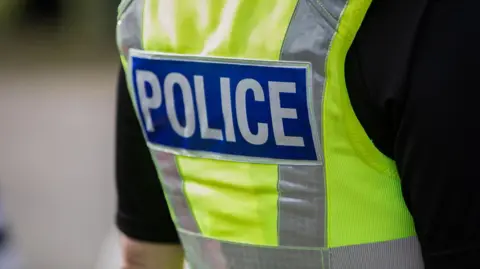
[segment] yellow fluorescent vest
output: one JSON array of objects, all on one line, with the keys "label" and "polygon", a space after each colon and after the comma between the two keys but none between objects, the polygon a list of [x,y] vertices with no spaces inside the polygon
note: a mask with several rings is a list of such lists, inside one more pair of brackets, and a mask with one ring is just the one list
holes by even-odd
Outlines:
[{"label": "yellow fluorescent vest", "polygon": [[243,59],[295,61],[311,63],[313,112],[317,127],[322,161],[317,165],[293,165],[238,162],[186,156],[180,152],[165,151],[148,144],[185,251],[187,261],[192,269],[271,269],[276,268],[367,269],[422,269],[423,263],[412,220],[402,198],[399,179],[393,162],[378,151],[366,135],[350,104],[344,77],[344,65],[347,52],[372,0],[125,0],[120,4],[117,29],[117,41],[130,86],[134,83],[129,68],[129,53],[131,49],[203,57],[215,56]]}]

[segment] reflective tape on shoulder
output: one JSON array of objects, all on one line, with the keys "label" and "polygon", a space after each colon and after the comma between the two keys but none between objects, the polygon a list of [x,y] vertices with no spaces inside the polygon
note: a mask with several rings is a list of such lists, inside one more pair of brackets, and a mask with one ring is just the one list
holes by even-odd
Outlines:
[{"label": "reflective tape on shoulder", "polygon": [[144,0],[131,0],[120,7],[117,22],[116,32],[117,44],[120,53],[123,59],[128,59],[129,49],[133,48],[138,49],[142,49],[142,11],[144,7]]},{"label": "reflective tape on shoulder", "polygon": [[[279,165],[279,215],[278,227],[279,231],[279,244],[283,246],[324,247],[328,246],[327,229],[327,199],[325,169],[325,159],[323,148],[322,112],[325,77],[325,64],[329,49],[340,15],[346,4],[346,0],[330,0],[326,1],[304,0],[299,0],[293,17],[288,28],[281,53],[281,60],[292,61],[307,61],[312,64],[313,80],[312,100],[315,105],[311,112],[316,121],[315,125],[319,128],[315,133],[319,134],[318,140],[321,145],[320,158],[323,164],[317,167],[307,166],[298,166]],[[329,4],[324,6],[323,2]]]}]

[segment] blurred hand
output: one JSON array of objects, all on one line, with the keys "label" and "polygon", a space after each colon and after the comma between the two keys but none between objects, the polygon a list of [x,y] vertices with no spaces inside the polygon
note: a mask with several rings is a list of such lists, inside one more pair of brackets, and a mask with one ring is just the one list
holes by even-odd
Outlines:
[{"label": "blurred hand", "polygon": [[179,245],[169,245],[149,243],[135,240],[123,235],[122,238],[122,249],[123,255],[122,269],[182,269],[184,257],[182,247]]}]

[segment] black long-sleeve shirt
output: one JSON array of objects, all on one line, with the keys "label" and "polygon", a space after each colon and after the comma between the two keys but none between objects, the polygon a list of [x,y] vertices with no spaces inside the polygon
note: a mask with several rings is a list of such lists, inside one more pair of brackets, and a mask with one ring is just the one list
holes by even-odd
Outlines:
[{"label": "black long-sleeve shirt", "polygon": [[[480,0],[402,0],[374,0],[349,52],[345,66],[347,85],[352,105],[358,118],[373,142],[383,153],[396,161],[402,184],[404,199],[414,219],[417,232],[422,248],[426,269],[451,269],[480,268],[480,175],[477,169],[480,162],[480,87],[478,83],[480,56],[480,24],[477,20],[480,9]],[[166,203],[127,91],[123,71],[120,72],[118,88],[117,150],[117,179],[119,198],[117,222],[120,229],[130,237],[140,240],[168,243],[178,243],[178,238],[168,212]]]}]

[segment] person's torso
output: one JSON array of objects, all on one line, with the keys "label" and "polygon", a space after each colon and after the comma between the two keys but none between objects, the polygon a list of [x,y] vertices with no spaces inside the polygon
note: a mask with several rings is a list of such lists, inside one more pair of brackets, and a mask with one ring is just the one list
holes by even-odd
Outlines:
[{"label": "person's torso", "polygon": [[400,184],[393,162],[378,151],[365,133],[350,104],[344,77],[344,63],[347,52],[369,6],[369,1],[306,0],[292,1],[225,0],[211,1],[189,0],[132,0],[121,5],[117,31],[119,47],[129,80],[132,99],[141,123],[186,253],[187,260],[193,269],[200,268],[422,268],[421,257],[411,218],[401,196]]}]

